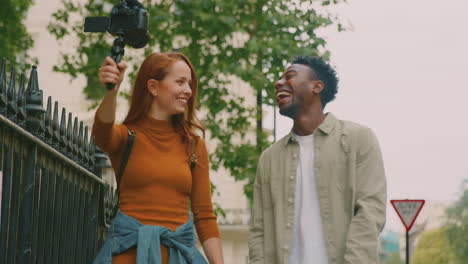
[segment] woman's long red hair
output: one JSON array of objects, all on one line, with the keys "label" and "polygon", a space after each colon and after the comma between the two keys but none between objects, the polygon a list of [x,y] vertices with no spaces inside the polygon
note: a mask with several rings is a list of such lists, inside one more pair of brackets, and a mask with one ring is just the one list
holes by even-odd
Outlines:
[{"label": "woman's long red hair", "polygon": [[205,129],[197,118],[195,113],[196,107],[196,103],[198,92],[198,80],[192,64],[186,56],[177,52],[167,52],[163,53],[153,53],[146,58],[140,67],[134,84],[129,111],[123,123],[126,124],[135,122],[145,117],[150,110],[153,100],[153,96],[149,93],[146,82],[150,79],[163,80],[167,74],[170,67],[175,61],[183,61],[188,65],[191,70],[191,74],[192,82],[190,86],[192,91],[192,95],[188,101],[185,113],[174,115],[171,118],[172,123],[175,130],[181,137],[184,142],[188,143],[195,142],[197,137],[195,130],[198,129],[202,131],[204,136]]}]

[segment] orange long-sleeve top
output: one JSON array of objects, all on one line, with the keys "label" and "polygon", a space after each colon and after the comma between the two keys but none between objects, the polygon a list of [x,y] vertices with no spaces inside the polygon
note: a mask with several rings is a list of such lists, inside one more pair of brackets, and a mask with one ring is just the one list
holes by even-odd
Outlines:
[{"label": "orange long-sleeve top", "polygon": [[[177,227],[187,222],[190,201],[197,233],[201,242],[213,237],[220,237],[211,199],[208,156],[206,146],[203,140],[199,138],[195,150],[198,160],[196,167],[191,171],[185,144],[182,142],[181,138],[175,131],[170,121],[157,120],[150,117],[146,117],[134,123],[123,125],[102,122],[96,114],[92,131],[97,145],[108,154],[113,168],[117,176],[128,134],[127,127],[136,132],[136,138],[124,173],[121,180],[119,206],[121,211],[146,225],[160,225],[175,231]],[[136,253],[136,247],[121,254],[113,257],[113,263],[122,264],[135,263]],[[162,263],[168,263],[168,249],[161,245]]]}]

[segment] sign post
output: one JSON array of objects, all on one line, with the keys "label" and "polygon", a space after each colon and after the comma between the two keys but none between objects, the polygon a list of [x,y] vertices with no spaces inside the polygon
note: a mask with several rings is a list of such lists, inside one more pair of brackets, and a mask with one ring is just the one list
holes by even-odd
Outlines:
[{"label": "sign post", "polygon": [[390,201],[406,229],[406,264],[409,264],[409,258],[410,260],[409,251],[409,232],[413,225],[423,206],[426,200],[411,200],[405,199],[407,200],[392,200]]}]

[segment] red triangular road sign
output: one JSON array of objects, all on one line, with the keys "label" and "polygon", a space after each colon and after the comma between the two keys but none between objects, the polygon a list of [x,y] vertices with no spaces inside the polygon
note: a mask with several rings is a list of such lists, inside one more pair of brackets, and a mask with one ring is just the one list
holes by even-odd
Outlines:
[{"label": "red triangular road sign", "polygon": [[391,203],[400,218],[403,223],[405,227],[407,232],[411,229],[426,200],[391,200]]}]

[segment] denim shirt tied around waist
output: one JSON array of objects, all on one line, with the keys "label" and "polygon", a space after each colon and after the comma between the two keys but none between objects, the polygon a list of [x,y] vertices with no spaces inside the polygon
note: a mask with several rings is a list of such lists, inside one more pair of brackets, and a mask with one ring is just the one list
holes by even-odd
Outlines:
[{"label": "denim shirt tied around waist", "polygon": [[194,245],[195,240],[194,238],[192,214],[190,213],[189,221],[176,229],[176,231],[172,231],[165,227],[160,226],[144,225],[135,219],[123,213],[119,210],[107,232],[107,238],[103,246],[100,250],[93,264],[111,264],[113,255],[120,254],[133,246],[137,245],[137,251],[136,264],[161,264],[161,259],[160,244],[166,245],[169,249],[169,264],[208,264],[204,258]]}]

